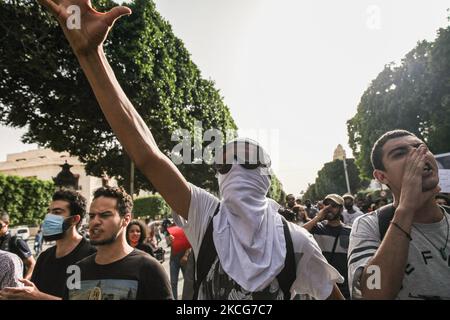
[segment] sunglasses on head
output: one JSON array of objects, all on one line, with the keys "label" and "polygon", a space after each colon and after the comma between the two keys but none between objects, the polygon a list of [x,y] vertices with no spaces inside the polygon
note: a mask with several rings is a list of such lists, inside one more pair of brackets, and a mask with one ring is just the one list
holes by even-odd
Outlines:
[{"label": "sunglasses on head", "polygon": [[233,165],[238,164],[240,165],[246,169],[252,170],[257,168],[260,167],[266,167],[268,166],[259,162],[255,164],[248,163],[244,163],[224,164],[214,164],[214,168],[218,173],[223,174],[224,174],[228,173],[231,169]]},{"label": "sunglasses on head", "polygon": [[[260,161],[260,150],[259,146],[253,145],[245,141],[244,144],[238,144],[236,141],[233,145],[233,150],[227,149],[226,145],[223,147],[222,156],[224,156],[224,162],[226,162],[224,154],[231,151],[234,155],[233,154],[234,163],[225,163],[221,164],[216,162],[214,166],[215,171],[221,174],[226,174],[231,170],[232,166],[238,164],[242,166],[243,168],[251,170],[257,169],[259,167],[268,167],[270,166]],[[254,160],[250,161],[247,157],[249,157],[249,154],[256,155],[257,159],[256,164]],[[241,160],[244,156],[238,158],[237,154],[240,154],[240,151],[245,154],[245,160]],[[244,149],[239,149],[239,146],[245,148],[246,151],[243,151]]]}]

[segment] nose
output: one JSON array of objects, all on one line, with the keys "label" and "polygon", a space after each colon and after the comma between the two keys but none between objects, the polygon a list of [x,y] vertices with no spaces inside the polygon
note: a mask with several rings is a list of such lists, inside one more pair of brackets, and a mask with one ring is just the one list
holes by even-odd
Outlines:
[{"label": "nose", "polygon": [[93,226],[96,226],[100,224],[101,223],[101,219],[97,216],[99,215],[95,215],[94,218],[90,218],[89,220],[89,224]]}]

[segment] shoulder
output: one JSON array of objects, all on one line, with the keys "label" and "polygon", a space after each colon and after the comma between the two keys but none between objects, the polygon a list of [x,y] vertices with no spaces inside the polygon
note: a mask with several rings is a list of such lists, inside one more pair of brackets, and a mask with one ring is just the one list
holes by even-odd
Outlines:
[{"label": "shoulder", "polygon": [[80,268],[87,267],[87,266],[95,264],[95,261],[96,253],[93,254],[88,256],[82,259],[76,263]]},{"label": "shoulder", "polygon": [[376,211],[365,214],[364,214],[356,218],[352,226],[352,234],[358,234],[362,232],[374,231],[378,232],[379,228],[378,227],[378,213],[379,212]]},{"label": "shoulder", "polygon": [[1,250],[0,251],[0,263],[8,263],[8,264],[13,262],[17,260],[19,261],[20,260],[18,256],[15,254],[7,251]]},{"label": "shoulder", "polygon": [[157,274],[162,272],[165,273],[164,269],[161,265],[161,263],[149,254],[141,250],[137,249],[136,249],[128,255],[129,262],[136,265],[140,272],[155,274]]},{"label": "shoulder", "polygon": [[97,248],[92,245],[89,240],[83,237],[80,243],[80,247],[84,250],[88,252],[89,254],[90,255],[97,252]]},{"label": "shoulder", "polygon": [[294,250],[294,252],[299,253],[304,251],[308,251],[309,250],[307,249],[311,247],[311,245],[316,245],[316,241],[314,239],[313,235],[310,233],[304,228],[293,223],[289,222],[288,221],[288,225],[293,244]]},{"label": "shoulder", "polygon": [[197,186],[190,184],[191,196],[191,206],[196,204],[196,202],[210,202],[218,204],[220,202],[218,198],[206,190]]},{"label": "shoulder", "polygon": [[40,253],[37,260],[45,260],[50,257],[55,256],[56,246],[53,246],[45,250]]}]

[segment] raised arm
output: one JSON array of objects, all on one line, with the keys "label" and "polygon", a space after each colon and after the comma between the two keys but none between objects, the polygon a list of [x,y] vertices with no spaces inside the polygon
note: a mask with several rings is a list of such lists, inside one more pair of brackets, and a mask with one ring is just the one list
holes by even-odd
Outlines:
[{"label": "raised arm", "polygon": [[[90,84],[100,106],[107,120],[127,153],[141,171],[150,181],[174,211],[187,219],[190,200],[190,189],[188,183],[173,163],[159,149],[149,129],[125,94],[117,80],[107,60],[103,50],[103,43],[111,27],[118,18],[132,12],[129,8],[121,6],[113,8],[109,13],[99,13],[93,9],[89,0],[37,0],[43,5],[56,17],[80,64]],[[72,5],[79,6],[81,20],[80,29],[68,29],[66,21],[71,13],[67,13],[67,8]]]}]

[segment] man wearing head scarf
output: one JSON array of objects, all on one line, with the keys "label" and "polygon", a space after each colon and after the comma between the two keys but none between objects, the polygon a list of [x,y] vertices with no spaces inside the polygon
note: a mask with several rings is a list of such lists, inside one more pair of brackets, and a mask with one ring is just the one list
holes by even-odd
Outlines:
[{"label": "man wearing head scarf", "polygon": [[[255,163],[248,163],[238,155],[249,153],[252,157],[258,144],[238,142],[226,145],[223,155],[226,161],[218,161],[218,177],[221,200],[202,189],[188,183],[178,169],[158,147],[149,129],[128,98],[118,82],[103,50],[103,43],[116,19],[132,12],[128,7],[119,6],[102,15],[95,11],[88,0],[67,0],[56,3],[50,0],[39,0],[57,19],[87,78],[106,118],[125,150],[136,165],[173,209],[177,223],[183,227],[197,258],[209,222],[213,219],[213,243],[218,254],[198,294],[198,299],[232,299],[251,298],[253,293],[264,291],[276,299],[286,298],[279,289],[276,277],[284,267],[288,243],[285,239],[283,223],[277,211],[280,206],[266,197],[271,182],[267,171],[270,164],[264,157]],[[314,239],[303,228],[288,223],[295,256],[295,279],[290,287],[290,295],[306,294],[318,299],[333,297],[342,297],[335,283],[343,281],[342,276],[327,263]],[[83,22],[78,29],[69,29],[67,22],[69,18],[68,9],[73,4],[78,4]],[[234,147],[243,148],[243,152],[234,152]]]}]

